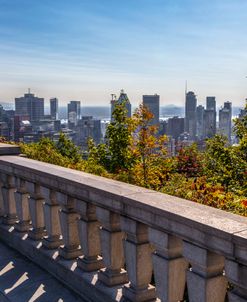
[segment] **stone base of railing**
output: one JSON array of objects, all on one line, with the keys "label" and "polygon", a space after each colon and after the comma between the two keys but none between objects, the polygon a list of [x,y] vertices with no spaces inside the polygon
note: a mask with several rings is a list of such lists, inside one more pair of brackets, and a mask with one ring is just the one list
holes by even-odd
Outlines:
[{"label": "stone base of railing", "polygon": [[66,286],[81,296],[85,300],[89,302],[124,302],[122,295],[122,286],[108,287],[98,280],[98,276],[97,272],[88,273],[77,267],[77,262],[74,260],[66,260],[59,256],[58,250],[50,250],[42,246],[42,242],[29,239],[27,233],[21,233],[16,231],[13,226],[9,226],[0,224],[0,237],[3,242],[16,250],[36,264],[46,270]]}]

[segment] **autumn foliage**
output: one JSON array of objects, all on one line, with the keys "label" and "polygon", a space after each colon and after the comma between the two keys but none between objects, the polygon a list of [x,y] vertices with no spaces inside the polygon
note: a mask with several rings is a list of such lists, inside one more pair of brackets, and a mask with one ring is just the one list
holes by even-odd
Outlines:
[{"label": "autumn foliage", "polygon": [[[87,159],[83,159],[81,152],[65,135],[61,134],[58,142],[54,143],[48,139],[43,139],[38,143],[28,145],[22,144],[22,152],[31,158],[107,177],[137,185],[194,201],[206,205],[242,215],[247,216],[247,115],[235,121],[235,130],[239,140],[238,146],[229,146],[225,137],[217,136],[207,141],[207,147],[205,152],[199,152],[195,144],[185,147],[181,147],[176,156],[170,157],[167,151],[167,136],[158,136],[158,127],[152,124],[152,115],[145,106],[140,106],[135,112],[132,118],[128,118],[124,104],[116,106],[113,115],[114,119],[107,129],[105,142],[97,145],[89,138]],[[247,105],[245,111],[247,112]]]}]

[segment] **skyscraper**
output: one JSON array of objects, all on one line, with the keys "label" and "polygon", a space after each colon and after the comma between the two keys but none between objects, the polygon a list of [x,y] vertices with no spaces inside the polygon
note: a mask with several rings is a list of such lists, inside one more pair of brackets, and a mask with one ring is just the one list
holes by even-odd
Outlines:
[{"label": "skyscraper", "polygon": [[205,138],[209,138],[213,137],[216,133],[216,102],[215,97],[207,97],[206,100],[206,109],[204,112],[204,136]]},{"label": "skyscraper", "polygon": [[212,110],[216,111],[216,100],[214,96],[209,96],[211,97],[207,97],[206,100],[206,109],[208,110]]},{"label": "skyscraper", "polygon": [[71,101],[68,105],[68,122],[69,128],[73,128],[73,127],[77,126],[77,124],[81,116],[81,105],[80,101]]},{"label": "skyscraper", "polygon": [[186,95],[185,114],[185,132],[189,133],[192,140],[194,140],[196,136],[196,115],[197,99],[195,94],[191,91],[189,91]]},{"label": "skyscraper", "polygon": [[167,130],[167,134],[176,140],[177,140],[181,133],[182,134],[184,131],[184,118],[181,118],[177,116],[175,116],[173,117],[168,119]]},{"label": "skyscraper", "polygon": [[143,95],[143,105],[148,108],[149,111],[153,114],[153,118],[150,123],[152,125],[159,126],[159,114],[160,100],[160,96],[156,94],[154,95]]},{"label": "skyscraper", "polygon": [[127,112],[127,116],[130,117],[131,117],[131,104],[127,95],[124,91],[123,88],[120,92],[120,95],[118,99],[116,99],[116,95],[112,94],[111,107],[111,120],[113,120],[113,119],[112,115],[116,105],[119,104],[125,104],[125,107]]},{"label": "skyscraper", "polygon": [[50,114],[52,119],[54,120],[58,120],[58,100],[57,98],[54,98],[50,99]]},{"label": "skyscraper", "polygon": [[42,98],[35,97],[35,95],[30,93],[30,89],[27,94],[24,94],[24,96],[19,98],[15,98],[15,115],[24,116],[28,116],[29,120],[32,121],[38,121],[43,119],[44,117],[44,99]]},{"label": "skyscraper", "polygon": [[229,142],[231,143],[231,129],[232,111],[232,103],[230,102],[225,102],[224,105],[224,107],[219,110],[219,132],[227,137]]},{"label": "skyscraper", "polygon": [[202,105],[198,105],[200,106],[197,106],[196,111],[196,135],[200,141],[201,140],[204,139],[204,110],[205,110],[203,106]]},{"label": "skyscraper", "polygon": [[216,133],[216,112],[215,112],[212,110],[206,110],[208,109],[204,110],[204,138],[212,138]]}]

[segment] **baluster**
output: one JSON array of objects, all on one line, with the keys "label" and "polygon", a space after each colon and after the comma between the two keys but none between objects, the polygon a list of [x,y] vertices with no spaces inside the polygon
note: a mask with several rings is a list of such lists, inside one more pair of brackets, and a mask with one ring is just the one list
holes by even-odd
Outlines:
[{"label": "baluster", "polygon": [[77,263],[79,267],[88,272],[96,271],[104,267],[103,261],[101,255],[100,257],[101,251],[99,230],[100,224],[96,217],[96,207],[92,204],[87,203],[81,200],[76,200],[76,208],[80,215],[80,219],[78,221],[78,226],[80,243],[82,248],[83,256],[78,259]]},{"label": "baluster", "polygon": [[224,302],[226,293],[227,283],[225,276],[223,276],[224,262],[224,257],[220,255],[214,253],[190,243],[184,241],[183,253],[184,257],[191,263],[192,268],[187,271],[187,283],[189,298],[189,302],[216,302]]},{"label": "baluster", "polygon": [[57,201],[56,195],[55,191],[48,188],[42,186],[41,191],[42,195],[45,199],[43,204],[44,216],[45,227],[47,234],[43,239],[42,243],[46,248],[51,249],[57,249],[62,243],[61,234],[61,230],[59,218],[59,211],[60,207]]},{"label": "baluster", "polygon": [[16,183],[17,191],[15,192],[16,210],[17,210],[18,222],[15,226],[16,230],[20,232],[27,232],[31,227],[30,221],[29,206],[29,195],[27,190],[25,181],[19,178],[16,178]]},{"label": "baluster", "polygon": [[30,182],[26,183],[28,191],[30,195],[29,200],[29,210],[31,218],[32,225],[32,229],[28,233],[30,238],[34,240],[41,240],[44,236],[45,234],[44,219],[43,204],[44,200],[41,194],[40,190],[40,186],[41,185]]},{"label": "baluster", "polygon": [[182,240],[178,238],[155,229],[149,228],[149,240],[155,247],[155,251],[152,256],[153,262],[154,273],[157,296],[162,302],[173,302],[182,301],[184,296],[185,287],[186,281],[186,270],[188,267],[188,263],[182,256],[182,252],[183,244]]},{"label": "baluster", "polygon": [[10,175],[6,174],[2,175],[3,184],[2,188],[3,206],[4,212],[3,223],[9,225],[14,225],[17,221],[15,198],[14,193],[16,189],[15,186],[15,180],[14,176],[10,176]]},{"label": "baluster", "polygon": [[62,233],[63,237],[64,247],[59,247],[59,255],[66,259],[72,259],[76,258],[82,254],[81,249],[79,245],[79,241],[77,221],[79,216],[75,209],[75,200],[71,197],[61,193],[57,192],[57,198],[59,203],[62,208],[59,212]]},{"label": "baluster", "polygon": [[[228,291],[228,301],[231,302],[246,302],[247,300],[247,266],[246,264],[242,264],[238,262],[235,260],[230,260],[226,259],[225,262],[225,270],[226,276],[229,282],[233,285],[233,289]],[[245,254],[246,252],[246,246],[245,248]]]},{"label": "baluster", "polygon": [[123,238],[125,234],[121,231],[120,224],[120,217],[118,214],[114,213],[102,208],[97,207],[96,210],[97,217],[100,222],[102,226],[100,229],[100,237],[103,261],[106,268],[102,269],[99,274],[99,280],[108,286],[112,286],[125,283],[127,282],[127,272],[123,269],[124,265]]},{"label": "baluster", "polygon": [[150,284],[152,276],[152,263],[151,252],[152,254],[151,246],[148,240],[148,229],[147,225],[138,222],[133,220],[126,217],[121,217],[121,225],[123,230],[128,234],[124,242],[125,257],[126,263],[127,271],[130,284],[125,285],[123,289],[123,296],[129,301],[138,301],[142,302],[147,301],[156,301],[155,287]]}]

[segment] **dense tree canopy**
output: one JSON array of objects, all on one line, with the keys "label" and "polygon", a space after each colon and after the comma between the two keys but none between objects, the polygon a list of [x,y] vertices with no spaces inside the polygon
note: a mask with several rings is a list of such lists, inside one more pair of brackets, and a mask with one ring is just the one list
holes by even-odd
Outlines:
[{"label": "dense tree canopy", "polygon": [[[97,145],[90,138],[88,142],[88,160],[83,159],[80,150],[62,133],[57,143],[45,138],[38,143],[28,145],[22,144],[22,152],[31,158],[112,178],[159,191],[239,214],[247,216],[247,114],[235,120],[235,132],[239,139],[239,145],[229,146],[225,137],[216,135],[215,137],[208,140],[205,152],[199,152],[196,145],[182,147],[176,156],[170,157],[167,153],[167,137],[158,135],[157,127],[152,126],[150,122],[153,116],[144,106],[140,106],[135,112],[132,118],[128,118],[124,104],[116,105],[113,115],[113,120],[107,128],[105,143]],[[247,104],[244,112],[247,113]]]}]

